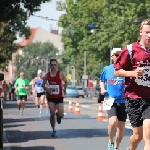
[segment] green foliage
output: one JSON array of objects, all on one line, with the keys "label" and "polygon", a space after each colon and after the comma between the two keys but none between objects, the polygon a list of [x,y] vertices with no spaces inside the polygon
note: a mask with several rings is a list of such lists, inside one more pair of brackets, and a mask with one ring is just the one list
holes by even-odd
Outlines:
[{"label": "green foliage", "polygon": [[[110,59],[110,49],[117,47],[123,48],[125,45],[137,40],[139,36],[139,30],[140,22],[144,19],[150,17],[150,4],[148,0],[138,1],[140,0],[113,0],[115,1],[109,0],[81,0],[74,3],[73,0],[66,0],[66,14],[62,15],[59,19],[59,26],[63,27],[64,29],[62,33],[62,41],[64,45],[64,52],[62,56],[62,62],[67,62],[76,67],[76,76],[79,80],[83,74],[84,59],[83,54],[85,50],[87,53],[87,73],[89,76],[96,75],[98,78],[104,66],[109,65]],[[95,32],[92,34],[89,27],[90,22],[95,25]],[[75,56],[74,62],[71,61],[71,56]]]},{"label": "green foliage", "polygon": [[42,3],[48,2],[51,0],[1,0],[0,3],[0,45],[0,68],[2,69],[6,69],[5,66],[7,66],[8,63],[11,58],[12,53],[16,51],[17,49],[17,48],[13,42],[16,40],[16,36],[17,32],[21,37],[23,34],[28,38],[30,34],[30,30],[28,26],[27,28],[27,18],[35,12],[40,10],[41,9],[40,6]]},{"label": "green foliage", "polygon": [[29,45],[24,48],[23,49],[23,55],[17,55],[16,58],[16,63],[17,71],[16,76],[18,77],[20,72],[23,71],[26,73],[26,77],[29,79],[31,79],[37,76],[37,71],[38,69],[42,69],[44,72],[46,69],[46,57],[48,61],[48,63],[51,58],[55,58],[58,51],[58,49],[54,47],[51,43],[47,42],[43,43],[39,42],[37,42]]}]

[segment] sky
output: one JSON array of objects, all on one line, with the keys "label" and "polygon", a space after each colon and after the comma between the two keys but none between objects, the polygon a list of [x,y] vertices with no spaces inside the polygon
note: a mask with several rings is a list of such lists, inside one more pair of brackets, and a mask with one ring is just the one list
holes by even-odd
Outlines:
[{"label": "sky", "polygon": [[[51,0],[51,2],[41,4],[41,11],[34,13],[34,15],[39,16],[46,17],[50,19],[53,19],[58,20],[61,15],[65,13],[66,12],[57,11],[56,8],[56,1],[58,0]],[[60,33],[62,29],[56,25],[59,23],[56,21],[46,20],[39,17],[31,16],[30,17],[27,21],[27,26],[32,27],[30,28],[35,28],[40,26],[41,27],[47,31],[50,32],[50,29],[57,29],[59,30],[59,34]],[[18,41],[22,40],[18,37],[17,36],[18,40],[16,41]]]}]

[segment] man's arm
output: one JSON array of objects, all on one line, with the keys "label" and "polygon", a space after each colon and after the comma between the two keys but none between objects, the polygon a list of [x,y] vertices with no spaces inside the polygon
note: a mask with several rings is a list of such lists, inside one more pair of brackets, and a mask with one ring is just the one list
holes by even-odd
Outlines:
[{"label": "man's arm", "polygon": [[50,88],[48,88],[47,81],[47,74],[43,77],[43,81],[42,86],[45,91],[51,95],[52,95],[52,92]]},{"label": "man's arm", "polygon": [[101,92],[100,92],[103,96],[106,92],[105,87],[105,82],[101,80],[100,81],[100,86]]},{"label": "man's arm", "polygon": [[136,70],[132,71],[126,71],[122,69],[117,69],[114,71],[114,75],[118,77],[141,77],[143,75],[144,69],[145,68],[142,67],[138,68]]},{"label": "man's arm", "polygon": [[62,77],[62,81],[63,80],[65,84],[64,85],[64,86],[65,91],[68,85],[68,82],[66,78],[66,77],[62,71],[62,75],[61,73]]}]

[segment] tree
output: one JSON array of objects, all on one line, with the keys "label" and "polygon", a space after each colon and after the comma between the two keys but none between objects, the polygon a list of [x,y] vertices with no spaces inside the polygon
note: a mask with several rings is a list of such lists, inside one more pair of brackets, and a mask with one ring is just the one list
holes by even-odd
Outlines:
[{"label": "tree", "polygon": [[16,63],[17,71],[16,76],[19,76],[19,74],[21,71],[25,71],[27,79],[31,79],[37,76],[37,71],[38,69],[42,69],[44,72],[46,69],[46,58],[49,62],[50,58],[56,57],[56,53],[58,52],[58,49],[54,47],[51,43],[47,42],[43,43],[39,42],[37,42],[29,45],[24,48],[23,49],[23,55],[17,55],[16,58]]},{"label": "tree", "polygon": [[8,64],[8,61],[11,60],[11,56],[13,52],[15,52],[17,49],[15,43],[14,45],[14,40],[16,40],[16,36],[17,32],[21,37],[23,34],[28,38],[30,34],[30,30],[28,26],[27,28],[27,20],[29,16],[36,12],[40,10],[40,7],[41,3],[49,2],[51,0],[6,0],[1,0],[0,3],[0,45],[0,54],[1,52],[0,59],[0,67],[1,69],[5,69],[6,64]]},{"label": "tree", "polygon": [[[71,57],[72,55],[76,58],[74,62],[77,71],[80,79],[83,72],[83,55],[84,51],[87,51],[87,74],[90,76],[94,75],[99,76],[103,67],[104,66],[109,64],[110,54],[110,49],[114,47],[119,47],[123,48],[125,45],[137,40],[138,38],[138,33],[140,22],[145,18],[149,17],[150,8],[150,4],[148,0],[143,0],[142,2],[138,0],[125,0],[127,1],[119,0],[113,0],[115,1],[107,0],[81,0],[74,3],[73,0],[66,0],[66,14],[62,15],[59,19],[59,26],[63,27],[64,29],[62,33],[62,41],[65,47],[64,54]],[[68,57],[62,56],[64,62],[68,61]],[[92,29],[96,30],[93,35],[90,31]]]}]

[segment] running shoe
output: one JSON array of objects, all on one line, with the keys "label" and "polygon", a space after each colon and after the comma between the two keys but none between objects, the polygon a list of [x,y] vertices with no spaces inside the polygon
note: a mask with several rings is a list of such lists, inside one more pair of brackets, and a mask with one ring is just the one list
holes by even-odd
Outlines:
[{"label": "running shoe", "polygon": [[114,145],[109,143],[108,144],[108,150],[114,150]]},{"label": "running shoe", "polygon": [[118,148],[114,148],[113,150],[120,150]]},{"label": "running shoe", "polygon": [[49,110],[46,110],[46,114],[50,114]]},{"label": "running shoe", "polygon": [[130,150],[130,146],[129,148],[126,149],[129,150]]},{"label": "running shoe", "polygon": [[51,137],[55,137],[56,135],[56,131],[54,129],[51,134]]},{"label": "running shoe", "polygon": [[23,112],[20,112],[20,115],[23,115]]},{"label": "running shoe", "polygon": [[42,112],[40,111],[39,116],[41,119],[42,115]]}]

